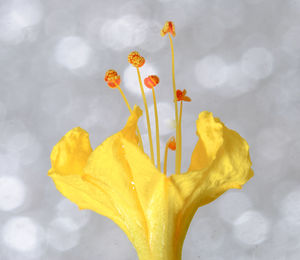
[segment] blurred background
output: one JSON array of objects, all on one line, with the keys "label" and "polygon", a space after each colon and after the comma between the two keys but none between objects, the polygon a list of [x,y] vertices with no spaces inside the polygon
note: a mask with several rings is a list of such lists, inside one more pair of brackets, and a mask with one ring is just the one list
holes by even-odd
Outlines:
[{"label": "blurred background", "polygon": [[[174,116],[172,101],[171,56],[168,38],[160,36],[160,30],[166,20],[174,20],[177,34],[174,40],[177,88],[186,88],[193,102],[183,104],[183,169],[187,169],[192,151],[197,140],[195,122],[199,113],[204,110],[211,111],[229,127],[239,132],[249,142],[255,176],[240,190],[231,190],[212,203],[198,210],[187,235],[183,251],[183,260],[203,259],[208,260],[254,259],[295,260],[300,258],[300,177],[299,173],[300,143],[299,135],[300,113],[300,0],[112,0],[108,1],[100,0],[0,0],[0,260],[23,260],[36,259],[61,260],[138,259],[134,249],[120,229],[108,219],[87,210],[81,211],[58,192],[47,174],[50,164],[50,153],[53,147],[65,133],[74,127],[80,126],[89,132],[93,148],[123,127],[129,114],[118,91],[107,87],[103,79],[106,70],[112,68],[118,71],[122,78],[122,87],[131,103],[142,105],[136,73],[126,60],[129,51],[138,50],[147,60],[141,70],[143,76],[156,73],[162,81],[156,89],[159,108],[162,149],[169,137],[174,134],[173,122]],[[147,147],[147,132],[142,118],[140,127]],[[169,174],[175,169],[171,166],[174,155],[170,154]],[[148,104],[152,106],[152,97],[148,94]]]}]

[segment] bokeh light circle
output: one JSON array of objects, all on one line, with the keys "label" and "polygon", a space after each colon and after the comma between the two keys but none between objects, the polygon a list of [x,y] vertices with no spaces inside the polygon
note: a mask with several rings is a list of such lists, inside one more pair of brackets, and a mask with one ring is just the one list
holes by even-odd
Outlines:
[{"label": "bokeh light circle", "polygon": [[248,196],[243,192],[232,190],[230,190],[220,197],[217,202],[217,208],[221,218],[230,223],[232,223],[243,213],[247,211],[252,208],[252,203]]},{"label": "bokeh light circle", "polygon": [[[161,102],[157,103],[158,116],[159,126],[160,135],[164,135],[169,134],[174,131],[174,120],[175,114],[174,109],[174,105],[170,103],[164,102]],[[154,105],[150,105],[149,108],[149,112],[151,128],[152,131],[155,135],[155,120],[154,109]],[[145,115],[144,120],[145,127],[147,126],[146,123],[146,117]]]},{"label": "bokeh light circle", "polygon": [[72,220],[74,224],[74,227],[76,224],[77,229],[82,227],[85,226],[88,222],[90,218],[90,214],[91,212],[87,210],[79,210],[78,206],[67,199],[62,199],[57,205],[57,216],[60,218],[68,218]]},{"label": "bokeh light circle", "polygon": [[0,211],[10,211],[15,209],[19,207],[24,204],[26,194],[26,190],[25,186],[21,180],[15,177],[9,176],[0,176]]},{"label": "bokeh light circle", "polygon": [[5,244],[11,248],[18,251],[25,252],[36,250],[43,241],[44,237],[42,228],[30,218],[21,216],[17,216],[19,217],[14,217],[8,220],[4,225],[2,231],[2,237]]},{"label": "bokeh light circle", "polygon": [[242,57],[242,71],[249,77],[258,80],[266,78],[272,74],[273,68],[274,59],[273,56],[270,51],[264,48],[252,48],[248,50],[247,50]]},{"label": "bokeh light circle", "polygon": [[220,85],[225,83],[227,79],[227,66],[226,64],[221,57],[214,55],[209,55],[197,62],[195,69],[196,78],[197,80],[203,87],[208,88],[214,88],[220,86]]},{"label": "bokeh light circle", "polygon": [[64,67],[71,70],[77,69],[82,67],[86,65],[88,62],[90,58],[92,52],[90,46],[81,38],[77,36],[69,36],[60,40],[56,47],[55,52],[55,57],[57,62]]},{"label": "bokeh light circle", "polygon": [[48,242],[50,246],[59,251],[65,251],[70,250],[70,249],[75,247],[79,242],[80,237],[80,233],[78,231],[78,224],[75,223],[72,219],[65,217],[60,217],[52,220],[47,230],[47,242]]},{"label": "bokeh light circle", "polygon": [[[141,96],[141,92],[137,73],[136,68],[135,68],[131,65],[129,65],[125,70],[123,79],[125,88],[133,94],[138,95],[136,96]],[[145,63],[140,71],[142,82],[143,83],[144,78],[145,78],[150,75],[157,75],[157,71],[156,71],[155,67],[148,63]],[[144,90],[145,94],[149,94],[152,93],[151,89],[145,88],[144,86]]]},{"label": "bokeh light circle", "polygon": [[300,226],[300,190],[298,189],[296,189],[292,191],[285,196],[281,203],[281,208],[282,214],[285,220],[286,220],[291,224],[295,225]]},{"label": "bokeh light circle", "polygon": [[240,217],[238,217],[234,223],[234,234],[237,239],[243,243],[249,245],[256,245],[260,244],[266,240],[268,236],[269,230],[269,222],[260,212],[254,211],[248,211],[243,213]]},{"label": "bokeh light circle", "polygon": [[106,21],[103,25],[101,29],[101,40],[104,45],[109,48],[116,50],[121,50],[128,47],[133,47],[137,46],[141,44],[145,41],[146,37],[146,31],[148,26],[148,22],[138,16],[134,15],[126,15],[115,19],[110,19]]}]

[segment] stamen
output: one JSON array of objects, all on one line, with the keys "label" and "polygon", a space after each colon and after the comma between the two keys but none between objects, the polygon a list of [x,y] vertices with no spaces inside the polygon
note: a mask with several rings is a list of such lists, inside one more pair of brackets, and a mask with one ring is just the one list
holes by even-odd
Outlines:
[{"label": "stamen", "polygon": [[[175,72],[174,52],[173,42],[172,40],[171,33],[174,37],[176,35],[175,31],[175,27],[173,23],[169,21],[167,21],[164,26],[164,27],[161,31],[161,35],[163,36],[166,34],[168,34],[170,42],[172,58],[172,73],[173,91],[175,110],[176,132],[176,140],[179,141],[180,139],[180,133],[178,123],[178,108],[176,100],[176,91]],[[180,146],[179,149],[176,149],[176,153],[175,170],[175,174],[180,174],[181,168],[181,155]]]},{"label": "stamen", "polygon": [[[132,113],[132,109],[125,95],[120,86],[120,81],[121,83],[120,77],[115,70],[108,70],[105,75],[105,77],[104,79],[107,83],[109,87],[114,88],[118,88],[119,92],[120,92],[127,107],[130,113]],[[137,127],[137,133],[139,141],[139,145],[143,152],[144,150],[142,140],[139,128]]]},{"label": "stamen", "polygon": [[180,101],[180,108],[179,121],[178,125],[179,131],[178,150],[180,150],[180,159],[181,161],[182,151],[182,119],[183,101],[191,102],[191,98],[187,96],[186,95],[187,91],[185,89],[182,91],[178,89],[176,92],[176,101]]},{"label": "stamen", "polygon": [[168,149],[170,149],[174,151],[175,149],[176,151],[176,142],[174,137],[172,137],[167,141],[165,149],[164,162],[164,174],[168,173],[167,172],[167,163],[168,153]]},{"label": "stamen", "polygon": [[128,57],[128,61],[135,67],[136,67],[139,81],[140,87],[141,92],[145,108],[147,122],[148,134],[149,139],[150,151],[151,159],[154,165],[154,156],[153,147],[151,130],[149,114],[146,97],[144,91],[143,87],[140,73],[139,68],[140,67],[145,63],[145,59],[137,52],[131,52]]},{"label": "stamen", "polygon": [[145,86],[152,89],[153,98],[155,117],[156,131],[156,135],[157,153],[157,166],[159,171],[161,171],[160,151],[160,145],[159,126],[158,115],[156,98],[154,88],[159,82],[159,78],[155,75],[152,75],[144,79],[144,82]]}]

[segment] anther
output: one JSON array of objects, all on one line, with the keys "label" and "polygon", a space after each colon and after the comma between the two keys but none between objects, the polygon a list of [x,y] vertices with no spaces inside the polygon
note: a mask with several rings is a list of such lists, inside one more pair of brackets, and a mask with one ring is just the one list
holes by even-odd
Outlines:
[{"label": "anther", "polygon": [[153,147],[151,130],[149,113],[148,108],[146,97],[144,91],[141,77],[140,73],[139,68],[143,66],[145,62],[145,60],[138,52],[134,51],[128,55],[128,62],[134,66],[135,67],[136,67],[139,83],[142,96],[145,108],[147,123],[148,133],[150,149],[151,159],[154,164],[154,156]]},{"label": "anther", "polygon": [[106,81],[109,87],[113,88],[117,88],[120,83],[121,82],[120,77],[116,71],[111,69],[109,70],[105,73],[105,75],[104,80]]},{"label": "anther", "polygon": [[145,62],[144,56],[143,58],[137,51],[134,51],[132,52],[128,55],[128,62],[133,65],[133,66],[138,68],[143,66]]},{"label": "anther", "polygon": [[168,148],[174,151],[176,150],[176,144],[175,137],[171,137],[168,141]]},{"label": "anther", "polygon": [[176,90],[176,94],[177,100],[175,101],[183,101],[190,102],[191,100],[191,98],[187,96],[186,95],[187,91],[185,89],[182,91],[178,89]]},{"label": "anther", "polygon": [[148,77],[144,79],[144,82],[145,86],[151,89],[156,86],[159,82],[160,81],[158,76],[154,75],[152,75],[148,76]]},{"label": "anther", "polygon": [[176,36],[174,23],[171,21],[167,21],[161,31],[161,36],[165,36],[168,32],[169,33],[174,37]]}]

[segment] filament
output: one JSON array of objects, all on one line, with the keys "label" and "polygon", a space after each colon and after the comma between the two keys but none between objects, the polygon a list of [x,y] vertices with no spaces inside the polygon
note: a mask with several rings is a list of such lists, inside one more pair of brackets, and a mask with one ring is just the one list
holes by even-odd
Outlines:
[{"label": "filament", "polygon": [[152,87],[153,100],[154,106],[155,117],[156,131],[156,137],[157,153],[157,166],[159,171],[161,170],[160,153],[160,146],[159,129],[159,125],[158,116],[157,105],[156,98],[155,94],[154,87]]},{"label": "filament", "polygon": [[[176,92],[175,73],[174,53],[174,50],[172,38],[170,33],[168,33],[168,34],[170,41],[171,50],[172,56],[172,74],[173,90],[175,109],[176,130],[176,142],[180,140],[180,134],[178,124],[178,110]],[[179,146],[177,150],[176,148],[176,153],[175,170],[175,174],[180,174],[181,162],[180,156],[181,152],[181,151]]]},{"label": "filament", "polygon": [[126,105],[127,105],[128,109],[130,112],[131,114],[132,112],[132,110],[126,97],[120,86],[114,81],[114,82],[117,86],[117,87],[121,94],[123,98]]},{"label": "filament", "polygon": [[180,104],[180,109],[179,120],[178,124],[179,136],[178,146],[176,150],[178,149],[179,151],[179,165],[181,165],[182,148],[182,115],[183,105],[183,101],[181,101]]},{"label": "filament", "polygon": [[165,148],[164,161],[164,173],[166,176],[167,172],[167,162],[168,154],[168,150],[169,140],[166,144]]},{"label": "filament", "polygon": [[141,77],[140,72],[138,67],[136,67],[139,81],[141,92],[142,95],[145,108],[147,124],[148,131],[149,143],[150,147],[150,151],[151,159],[154,165],[154,156],[153,147],[152,138],[150,122],[149,113],[146,98],[143,87]]}]

